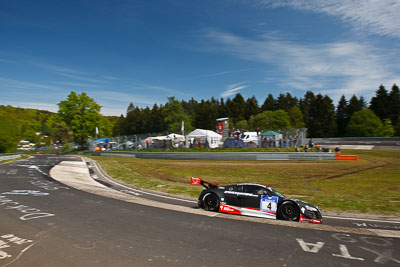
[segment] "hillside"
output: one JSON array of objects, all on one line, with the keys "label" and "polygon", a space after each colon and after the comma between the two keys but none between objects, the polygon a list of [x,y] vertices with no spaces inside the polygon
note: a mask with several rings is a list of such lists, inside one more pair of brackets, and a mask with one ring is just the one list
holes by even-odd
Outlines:
[{"label": "hillside", "polygon": [[1,106],[0,107],[0,152],[11,152],[15,151],[18,142],[23,139],[36,143],[37,142],[42,142],[46,143],[49,142],[51,137],[55,136],[57,131],[53,128],[60,128],[60,123],[56,123],[54,113],[47,111],[31,109],[18,108],[10,106]]},{"label": "hillside", "polygon": [[[20,140],[27,140],[36,144],[47,145],[55,143],[58,141],[65,144],[69,139],[69,134],[66,125],[57,119],[56,113],[42,110],[22,108],[16,108],[18,107],[0,105],[0,153],[11,152],[15,152],[18,144]],[[106,117],[110,122],[112,126],[118,118],[111,116],[110,117]]]}]

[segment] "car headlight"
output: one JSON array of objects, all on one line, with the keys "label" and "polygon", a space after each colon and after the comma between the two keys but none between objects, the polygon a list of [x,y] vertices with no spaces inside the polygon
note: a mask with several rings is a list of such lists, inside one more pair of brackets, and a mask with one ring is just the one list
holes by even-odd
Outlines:
[{"label": "car headlight", "polygon": [[318,210],[319,209],[306,205],[305,204],[306,209],[310,211],[317,212]]}]

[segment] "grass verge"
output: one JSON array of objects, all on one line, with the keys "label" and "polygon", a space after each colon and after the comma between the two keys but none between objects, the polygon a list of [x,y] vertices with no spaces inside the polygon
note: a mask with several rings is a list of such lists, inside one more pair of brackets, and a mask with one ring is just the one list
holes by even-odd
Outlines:
[{"label": "grass verge", "polygon": [[360,156],[360,161],[315,161],[311,162],[295,161],[197,161],[175,160],[159,160],[101,156],[92,158],[98,161],[106,172],[113,177],[126,183],[149,189],[180,195],[197,197],[203,188],[188,184],[191,176],[201,177],[205,180],[224,185],[239,183],[255,183],[268,185],[286,195],[310,202],[327,211],[363,213],[400,216],[400,153],[396,151],[379,151],[347,150],[342,154],[356,154]]}]

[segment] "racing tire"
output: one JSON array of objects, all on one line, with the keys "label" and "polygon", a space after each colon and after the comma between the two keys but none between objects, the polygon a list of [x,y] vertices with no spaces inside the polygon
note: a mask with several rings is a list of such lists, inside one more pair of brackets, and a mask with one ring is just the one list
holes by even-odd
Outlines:
[{"label": "racing tire", "polygon": [[279,219],[290,221],[299,221],[300,216],[300,212],[299,209],[293,202],[289,201],[285,201],[279,206],[278,211],[278,215]]},{"label": "racing tire", "polygon": [[209,211],[219,211],[219,207],[220,201],[219,197],[216,194],[212,193],[206,193],[203,198],[202,205],[203,209]]}]

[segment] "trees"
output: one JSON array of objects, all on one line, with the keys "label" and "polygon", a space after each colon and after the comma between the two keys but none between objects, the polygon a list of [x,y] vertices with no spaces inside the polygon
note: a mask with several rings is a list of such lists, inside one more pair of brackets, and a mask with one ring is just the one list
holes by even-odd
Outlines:
[{"label": "trees", "polygon": [[16,131],[15,126],[12,121],[5,115],[7,114],[1,114],[0,112],[0,122],[1,120],[0,129],[0,153],[11,152],[15,151],[16,149],[18,140],[17,139],[17,135]]},{"label": "trees", "polygon": [[388,107],[389,107],[390,103],[389,96],[387,91],[383,85],[380,85],[379,89],[376,91],[376,95],[372,98],[371,99],[369,108],[382,120],[389,118],[390,111]]},{"label": "trees", "polygon": [[235,125],[235,128],[241,130],[248,130],[249,128],[249,126],[247,120],[240,120],[242,121],[238,121]]},{"label": "trees", "polygon": [[184,121],[185,127],[185,131],[188,131],[192,130],[191,121],[190,117],[186,114],[185,113],[181,103],[178,101],[173,97],[169,97],[167,102],[163,110],[164,122],[167,126],[167,130],[170,132],[180,132],[181,130],[182,121]]},{"label": "trees", "polygon": [[294,106],[289,109],[288,114],[289,115],[291,128],[304,128],[305,126],[303,118],[303,116],[299,107],[295,106]]},{"label": "trees", "polygon": [[62,101],[58,104],[59,108],[58,113],[57,113],[60,119],[65,122],[68,127],[72,132],[74,141],[82,146],[86,143],[89,136],[94,136],[96,132],[96,126],[99,130],[101,135],[103,135],[106,128],[104,124],[104,120],[100,113],[101,106],[99,105],[91,98],[84,92],[80,94],[76,94],[73,90],[68,96],[67,100]]},{"label": "trees", "polygon": [[[396,125],[400,123],[400,92],[399,88],[395,83],[392,87],[391,91],[389,94],[389,107],[388,105],[389,113],[389,117],[391,121],[392,125]],[[396,135],[400,135],[399,131]]]},{"label": "trees", "polygon": [[246,103],[243,97],[239,92],[229,103],[227,100],[227,104],[229,111],[229,117],[232,118],[234,123],[235,123],[246,118]]},{"label": "trees", "polygon": [[286,112],[282,110],[278,110],[276,111],[265,111],[256,115],[251,117],[249,121],[249,125],[251,129],[256,129],[258,128],[267,130],[274,130],[285,129],[290,128],[290,118],[287,112]]},{"label": "trees", "polygon": [[288,111],[291,107],[296,106],[298,105],[298,101],[296,97],[292,97],[290,93],[286,93],[286,95],[284,94],[280,94],[276,102],[276,109],[280,109],[286,111]]},{"label": "trees", "polygon": [[351,117],[354,113],[363,109],[366,108],[366,105],[362,97],[361,97],[358,99],[354,94],[350,99],[350,100],[347,107],[347,112],[349,117]]},{"label": "trees", "polygon": [[330,137],[335,135],[336,131],[336,127],[335,110],[332,99],[327,96],[323,96],[319,93],[316,97],[311,91],[307,91],[304,98],[300,103],[300,106],[304,116],[305,120],[306,127],[308,130],[308,136],[313,137]]},{"label": "trees", "polygon": [[261,108],[262,111],[268,111],[266,110],[274,111],[276,108],[276,101],[273,96],[272,94],[268,94],[268,95],[263,104]]},{"label": "trees", "polygon": [[349,119],[348,108],[348,103],[344,95],[343,94],[338,103],[338,105],[336,111],[336,121],[337,127],[336,136],[341,137],[345,136],[347,128],[348,123],[350,118]]},{"label": "trees", "polygon": [[255,96],[251,96],[253,97],[247,99],[246,102],[246,106],[245,119],[248,120],[249,120],[250,117],[259,113],[259,107],[257,99],[256,100]]},{"label": "trees", "polygon": [[[336,109],[331,98],[320,94],[315,95],[312,91],[307,91],[303,98],[298,99],[289,93],[281,94],[276,99],[269,93],[260,109],[255,95],[245,100],[241,94],[237,94],[233,99],[229,98],[225,101],[222,97],[219,101],[214,98],[207,100],[203,99],[199,102],[192,97],[189,101],[170,99],[166,106],[159,106],[155,105],[152,109],[135,107],[133,104],[129,105],[126,118],[120,118],[117,122],[119,128],[128,129],[124,134],[133,134],[145,132],[161,132],[173,128],[180,129],[182,119],[171,119],[179,113],[181,118],[185,118],[186,127],[190,124],[197,128],[215,129],[216,118],[229,117],[230,127],[255,129],[260,127],[269,129],[298,128],[308,128],[308,137],[343,137],[348,136],[347,129],[351,116],[357,112],[368,107],[364,98],[353,95],[348,101],[343,94]],[[371,101],[371,109],[384,107],[381,122],[383,126],[388,126],[385,135],[390,135],[391,130],[395,125],[396,134],[400,136],[400,94],[398,86],[394,84],[390,93],[382,86],[376,91],[376,95]],[[273,119],[277,118],[276,114],[280,114],[281,125]],[[177,127],[171,127],[170,122],[175,123]],[[286,113],[276,112],[281,109]],[[285,123],[288,116],[290,123]],[[384,119],[390,119],[391,125],[388,121]],[[173,114],[168,113],[172,110]],[[267,113],[264,111],[272,111]]]},{"label": "trees", "polygon": [[360,137],[366,137],[387,136],[392,136],[394,131],[392,126],[386,122],[384,125],[381,121],[375,114],[371,109],[364,109],[354,113],[350,120],[348,127],[348,132],[349,136]]}]

